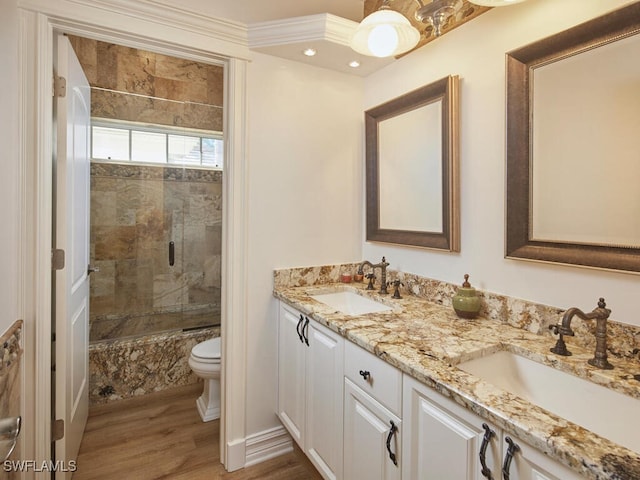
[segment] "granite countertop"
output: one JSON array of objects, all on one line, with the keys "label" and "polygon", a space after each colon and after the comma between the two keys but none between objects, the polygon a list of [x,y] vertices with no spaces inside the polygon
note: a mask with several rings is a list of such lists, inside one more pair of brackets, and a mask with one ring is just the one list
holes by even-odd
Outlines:
[{"label": "granite countertop", "polygon": [[[436,390],[588,478],[597,479],[640,479],[640,452],[632,451],[455,367],[461,362],[500,350],[506,350],[570,373],[636,398],[640,399],[640,383],[632,377],[640,372],[638,362],[631,359],[610,359],[615,365],[614,370],[599,370],[587,364],[594,352],[571,344],[572,357],[562,357],[548,352],[555,340],[549,336],[542,336],[488,319],[461,320],[452,309],[409,295],[397,300],[365,290],[365,285],[358,283],[344,284],[334,283],[321,285],[275,288],[274,295],[281,300],[404,372]],[[393,307],[391,311],[349,316],[313,299],[311,295],[343,289],[352,290]],[[638,423],[638,413],[630,412],[630,421]]]}]

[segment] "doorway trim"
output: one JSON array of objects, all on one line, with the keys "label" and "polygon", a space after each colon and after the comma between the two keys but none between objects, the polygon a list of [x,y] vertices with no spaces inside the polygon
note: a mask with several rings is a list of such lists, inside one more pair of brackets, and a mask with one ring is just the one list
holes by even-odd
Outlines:
[{"label": "doorway trim", "polygon": [[222,308],[221,321],[222,338],[221,461],[229,472],[244,467],[246,442],[246,389],[247,269],[248,191],[247,168],[247,63],[250,57],[246,40],[246,29],[238,24],[202,17],[180,9],[151,7],[149,2],[135,6],[124,0],[66,0],[55,2],[44,0],[19,0],[20,28],[20,134],[21,196],[24,212],[21,234],[23,246],[20,262],[25,332],[24,339],[25,361],[22,381],[22,409],[27,419],[22,440],[23,456],[40,462],[51,460],[51,308],[52,154],[54,143],[52,117],[52,61],[54,32],[64,32],[188,59],[224,65],[225,77],[224,119],[225,159],[223,182]]}]

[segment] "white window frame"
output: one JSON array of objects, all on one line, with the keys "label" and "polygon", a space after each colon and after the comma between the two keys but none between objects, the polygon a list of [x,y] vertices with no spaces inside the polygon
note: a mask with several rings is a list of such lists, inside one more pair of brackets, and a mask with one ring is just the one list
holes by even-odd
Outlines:
[{"label": "white window frame", "polygon": [[[218,131],[159,125],[141,123],[137,122],[92,117],[91,122],[91,145],[92,161],[106,163],[128,164],[154,166],[167,166],[197,168],[215,170],[223,170],[224,151],[220,159],[220,164],[215,166],[202,163],[202,143],[203,139],[214,139],[224,142],[223,133]],[[128,131],[128,159],[106,159],[93,156],[93,143],[94,127],[99,127],[119,129]],[[132,132],[147,132],[163,134],[165,137],[165,156],[164,161],[153,162],[132,160]],[[187,163],[173,162],[169,161],[169,135],[189,137],[196,137],[200,139],[200,163]]]}]

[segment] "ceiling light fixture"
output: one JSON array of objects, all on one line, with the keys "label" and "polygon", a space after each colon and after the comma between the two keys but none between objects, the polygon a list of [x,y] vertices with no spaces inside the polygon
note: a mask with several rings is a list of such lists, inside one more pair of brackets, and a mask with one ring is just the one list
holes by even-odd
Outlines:
[{"label": "ceiling light fixture", "polygon": [[460,10],[462,6],[462,0],[435,0],[432,2],[425,5],[423,1],[419,0],[416,0],[419,6],[415,13],[415,17],[418,21],[433,27],[433,32],[436,37],[441,35],[442,29],[449,19],[457,14]]},{"label": "ceiling light fixture", "polygon": [[419,31],[411,25],[408,19],[398,12],[390,9],[388,5],[390,0],[384,0],[380,9],[364,18],[357,28],[352,38],[351,46],[355,51],[364,55],[380,57],[386,57],[398,55],[407,52],[416,46],[420,37]]},{"label": "ceiling light fixture", "polygon": [[[390,9],[389,4],[392,0],[383,0],[382,6],[375,12],[363,19],[356,29],[351,42],[351,46],[356,52],[366,55],[380,57],[387,57],[399,55],[412,49],[419,43],[420,33],[401,13]],[[444,27],[451,17],[455,17],[462,10],[463,0],[415,0],[418,5],[414,15],[418,22],[432,26],[434,36],[441,36]],[[504,6],[521,2],[526,0],[467,0],[471,3],[486,6]]]},{"label": "ceiling light fixture", "polygon": [[315,49],[311,48],[306,48],[302,53],[306,56],[311,57],[315,56],[317,52]]},{"label": "ceiling light fixture", "polygon": [[358,68],[360,66],[360,62],[354,60],[348,63],[348,65],[352,68]]}]

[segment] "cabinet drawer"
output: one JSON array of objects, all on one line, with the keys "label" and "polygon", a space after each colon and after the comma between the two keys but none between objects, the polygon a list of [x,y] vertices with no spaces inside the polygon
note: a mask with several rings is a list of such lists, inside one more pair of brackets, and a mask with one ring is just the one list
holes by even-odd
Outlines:
[{"label": "cabinet drawer", "polygon": [[363,390],[397,415],[401,413],[402,387],[402,372],[369,352],[347,340],[345,344],[345,376],[353,382]]}]

